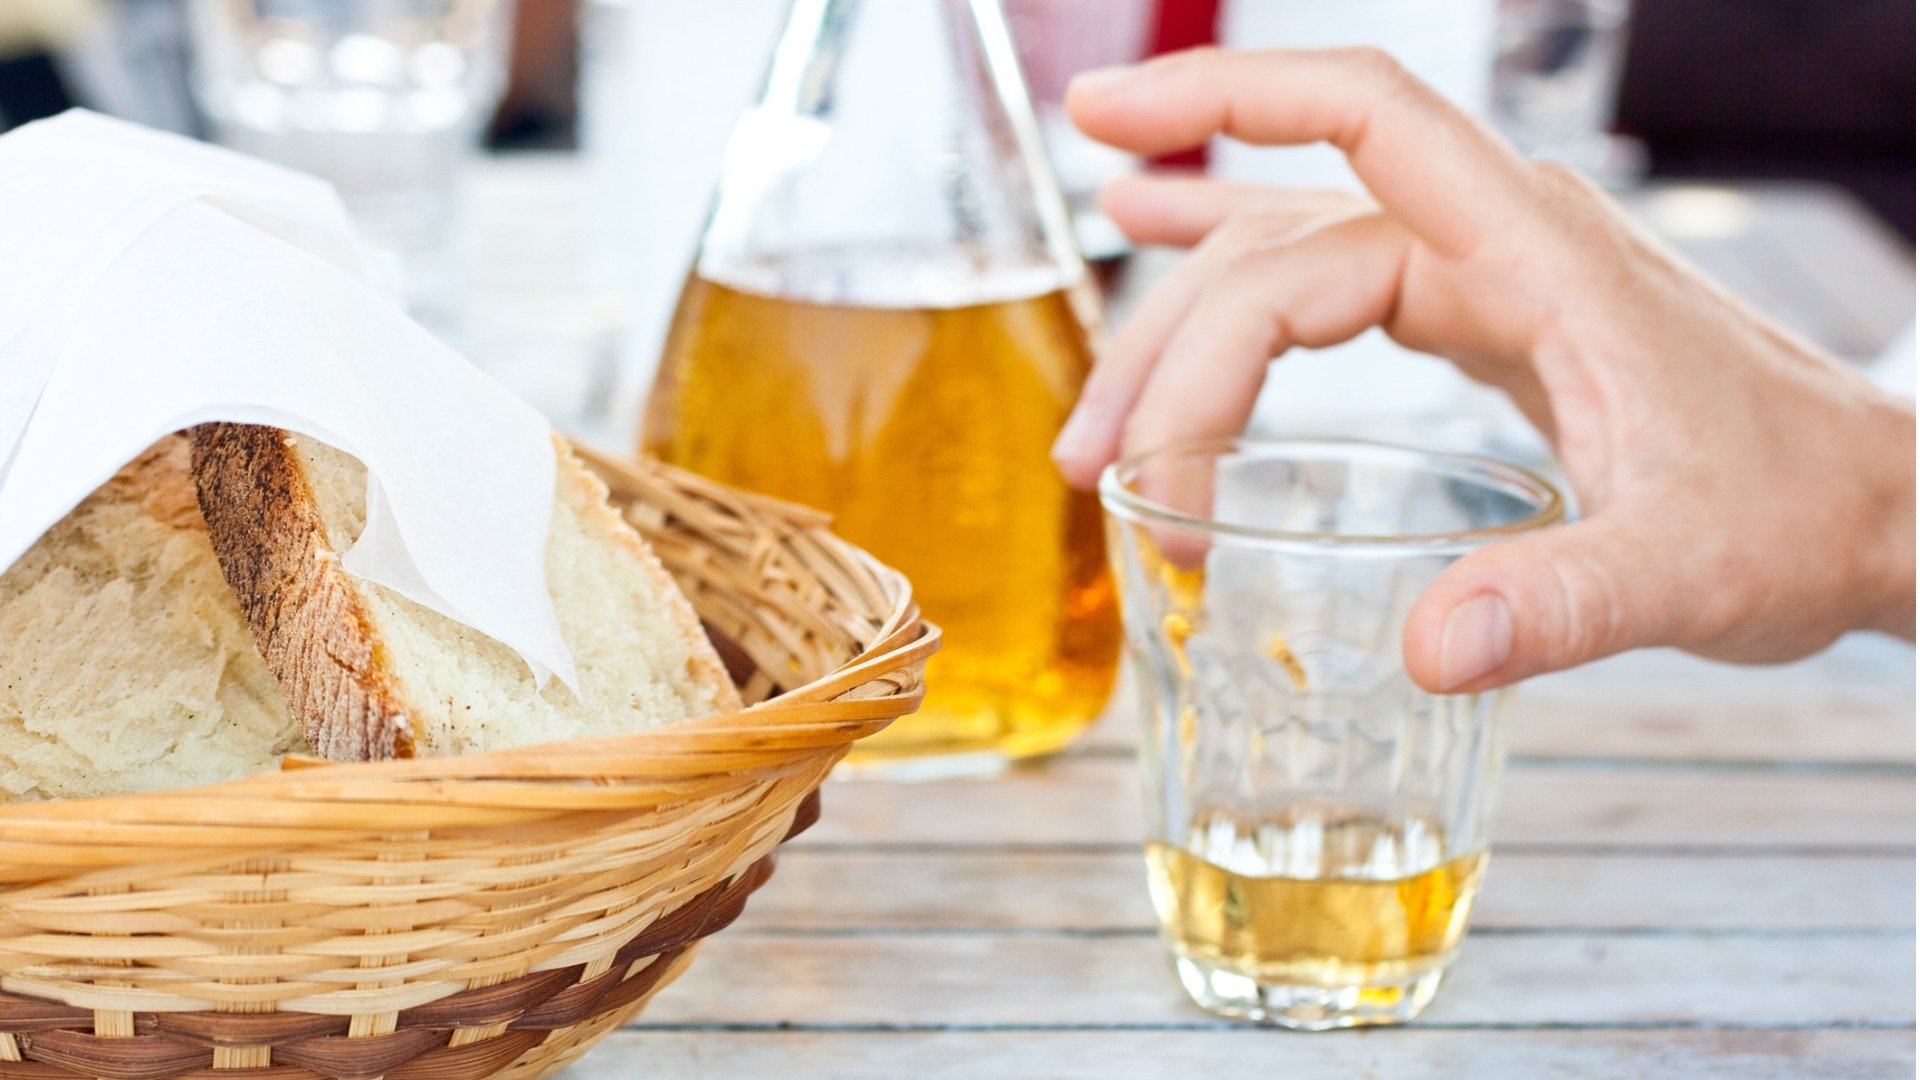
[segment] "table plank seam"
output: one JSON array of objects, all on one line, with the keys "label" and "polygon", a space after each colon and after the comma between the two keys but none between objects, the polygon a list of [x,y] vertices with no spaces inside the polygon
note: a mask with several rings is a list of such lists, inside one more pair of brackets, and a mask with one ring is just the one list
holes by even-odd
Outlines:
[{"label": "table plank seam", "polygon": [[[1585,926],[1499,926],[1469,929],[1470,937],[1513,937],[1713,938],[1803,939],[1912,937],[1916,926],[1909,925],[1801,927]],[[1129,939],[1158,937],[1158,928],[1140,925],[1134,926],[1083,927],[891,926],[849,927],[743,926],[730,930],[730,938],[831,939],[863,939],[897,937],[934,938],[1037,937],[1089,939]]]},{"label": "table plank seam", "polygon": [[[826,1034],[890,1034],[901,1033],[1214,1032],[1268,1031],[1276,1038],[1301,1038],[1300,1034],[1228,1021],[1206,1020],[1142,1023],[1032,1023],[982,1022],[816,1023],[800,1021],[737,1022],[731,1021],[649,1023],[643,1019],[627,1025],[620,1030],[647,1033],[766,1033],[799,1032]],[[1373,1029],[1359,1037],[1382,1038],[1428,1031],[1595,1031],[1660,1032],[1717,1031],[1915,1031],[1914,1020],[1859,1020],[1699,1021],[1671,1020],[1626,1021],[1456,1022],[1420,1020],[1406,1025]]]},{"label": "table plank seam", "polygon": [[1742,774],[1747,773],[1834,776],[1864,775],[1914,777],[1915,765],[1913,760],[1781,759],[1742,758],[1693,759],[1644,757],[1573,755],[1515,755],[1509,758],[1509,765],[1517,768],[1562,771],[1621,771],[1696,772],[1714,774]]},{"label": "table plank seam", "polygon": [[[1915,771],[1915,760],[1896,758],[1872,759],[1690,758],[1640,756],[1512,754],[1507,760],[1508,769],[1594,772],[1611,771],[1696,772],[1715,774],[1780,774],[1826,776],[1868,775],[1887,776],[1912,776]],[[1066,751],[1052,760],[1057,762],[1080,761],[1132,761],[1136,750],[1122,746],[1089,746]],[[1030,767],[1046,768],[1044,763]]]},{"label": "table plank seam", "polygon": [[[1761,856],[1807,858],[1840,857],[1915,857],[1914,844],[1874,843],[1778,844],[1764,842],[1699,844],[1638,842],[1600,843],[1585,841],[1517,841],[1493,843],[1492,854],[1563,855],[1624,855],[1743,858]],[[782,849],[783,860],[809,853],[891,855],[908,854],[954,856],[1083,855],[1139,854],[1143,844],[1126,841],[990,841],[982,842],[861,840],[853,841],[803,839]]]}]

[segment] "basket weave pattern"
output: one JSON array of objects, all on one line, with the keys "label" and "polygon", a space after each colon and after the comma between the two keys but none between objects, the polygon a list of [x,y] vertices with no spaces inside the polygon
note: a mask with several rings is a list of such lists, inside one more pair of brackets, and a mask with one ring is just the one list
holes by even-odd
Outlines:
[{"label": "basket weave pattern", "polygon": [[904,578],[830,535],[816,512],[733,491],[667,467],[588,455],[628,517],[645,533],[707,623],[751,705],[746,710],[643,733],[464,756],[345,765],[294,759],[283,771],[190,791],[0,807],[0,1079],[225,1077],[229,1080],[456,1080],[547,1075],[635,1014],[688,964],[696,941],[728,924],[772,870],[774,848],[818,815],[817,787],[852,742],[918,706],[921,672],[939,634],[920,620]]}]

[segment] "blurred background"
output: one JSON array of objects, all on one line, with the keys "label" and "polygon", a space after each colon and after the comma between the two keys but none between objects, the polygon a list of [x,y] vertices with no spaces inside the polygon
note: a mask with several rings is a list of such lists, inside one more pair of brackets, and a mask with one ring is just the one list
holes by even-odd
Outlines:
[{"label": "blurred background", "polygon": [[[324,175],[338,186],[415,314],[583,438],[625,448],[734,123],[754,94],[787,7],[784,0],[78,0],[0,0],[0,130],[77,105],[216,141]],[[1904,0],[1018,0],[1004,3],[1053,164],[1073,210],[1075,235],[1119,308],[1170,256],[1132,250],[1092,206],[1092,191],[1114,172],[1157,164],[1288,183],[1350,183],[1331,154],[1219,145],[1173,162],[1137,163],[1077,137],[1059,113],[1058,99],[1075,71],[1211,41],[1240,46],[1377,43],[1537,156],[1564,159],[1591,173],[1709,271],[1780,318],[1890,383],[1911,386],[1915,161],[1915,6]],[[1524,440],[1507,415],[1441,366],[1368,338],[1277,373],[1255,426],[1367,428],[1385,415],[1439,443]]]}]

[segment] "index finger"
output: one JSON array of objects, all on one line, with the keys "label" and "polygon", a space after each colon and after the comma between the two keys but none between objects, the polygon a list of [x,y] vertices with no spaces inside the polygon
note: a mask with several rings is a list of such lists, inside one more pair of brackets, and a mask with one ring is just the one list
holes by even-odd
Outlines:
[{"label": "index finger", "polygon": [[1106,182],[1099,194],[1099,208],[1136,243],[1185,247],[1195,246],[1233,217],[1254,213],[1290,218],[1303,222],[1318,218],[1349,215],[1374,207],[1364,196],[1345,191],[1286,188],[1181,175],[1124,174]]},{"label": "index finger", "polygon": [[1091,137],[1139,154],[1155,156],[1195,146],[1220,133],[1254,144],[1287,145],[1326,142],[1338,148],[1379,203],[1443,256],[1464,255],[1532,198],[1526,160],[1496,135],[1445,100],[1379,49],[1236,51],[1198,49],[1157,58],[1143,64],[1085,73],[1070,86],[1066,103],[1073,121]]}]

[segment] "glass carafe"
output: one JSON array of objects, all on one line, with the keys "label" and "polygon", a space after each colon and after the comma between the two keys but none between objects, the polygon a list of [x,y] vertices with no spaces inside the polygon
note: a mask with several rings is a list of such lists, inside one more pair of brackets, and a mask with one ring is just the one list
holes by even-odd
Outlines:
[{"label": "glass carafe", "polygon": [[642,427],[645,451],[717,479],[832,511],[837,532],[908,574],[927,617],[945,627],[945,647],[928,667],[929,696],[922,710],[854,748],[854,766],[908,777],[984,771],[1063,747],[1100,711],[1111,688],[1119,636],[1096,499],[1065,487],[1047,455],[1090,365],[1099,307],[1046,161],[998,0],[795,0],[760,96],[735,130],[694,266],[678,305]]}]

